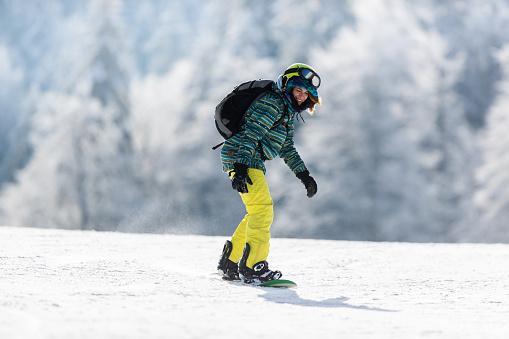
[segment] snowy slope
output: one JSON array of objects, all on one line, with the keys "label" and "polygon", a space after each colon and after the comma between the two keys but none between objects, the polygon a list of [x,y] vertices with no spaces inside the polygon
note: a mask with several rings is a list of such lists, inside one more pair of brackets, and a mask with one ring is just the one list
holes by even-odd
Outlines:
[{"label": "snowy slope", "polygon": [[146,235],[0,227],[0,338],[287,338],[509,338],[509,245],[379,243],[278,239],[273,239],[270,263],[300,285],[295,289],[272,289],[230,284],[212,275],[225,238],[198,236]]}]

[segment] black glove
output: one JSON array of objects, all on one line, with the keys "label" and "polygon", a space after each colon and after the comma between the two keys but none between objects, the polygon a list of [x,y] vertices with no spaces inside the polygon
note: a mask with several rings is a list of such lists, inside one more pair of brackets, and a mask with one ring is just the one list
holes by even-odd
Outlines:
[{"label": "black glove", "polygon": [[232,178],[231,177],[232,183],[232,188],[240,193],[248,193],[247,184],[253,185],[252,184],[252,182],[248,175],[248,165],[238,163],[234,163],[234,174]]},{"label": "black glove", "polygon": [[308,170],[305,170],[305,171],[297,173],[296,175],[301,181],[304,185],[307,191],[307,195],[309,199],[310,198],[314,196],[317,192],[317,185],[314,179],[310,175]]}]

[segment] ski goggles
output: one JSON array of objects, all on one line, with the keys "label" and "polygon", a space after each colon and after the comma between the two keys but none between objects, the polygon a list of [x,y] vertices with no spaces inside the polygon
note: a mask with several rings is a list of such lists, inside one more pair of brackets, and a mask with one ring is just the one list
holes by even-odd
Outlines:
[{"label": "ski goggles", "polygon": [[283,74],[285,75],[289,78],[293,76],[298,75],[302,80],[306,80],[316,89],[320,86],[321,82],[321,80],[318,74],[312,70],[311,69],[298,67],[299,68],[293,68],[288,70]]}]

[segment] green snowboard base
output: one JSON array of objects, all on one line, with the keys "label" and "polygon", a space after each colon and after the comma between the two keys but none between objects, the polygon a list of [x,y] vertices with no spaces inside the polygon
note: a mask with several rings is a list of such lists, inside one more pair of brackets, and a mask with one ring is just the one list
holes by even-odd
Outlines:
[{"label": "green snowboard base", "polygon": [[293,288],[297,287],[297,284],[293,282],[294,281],[279,279],[281,280],[274,280],[259,284],[257,286],[263,287],[267,287],[286,288]]},{"label": "green snowboard base", "polygon": [[[249,286],[264,287],[286,288],[294,288],[298,286],[295,282],[288,280],[281,279],[268,281],[264,283],[258,284],[255,283],[249,284],[244,283],[242,280],[228,280],[223,277],[222,274],[219,274],[223,280],[233,284],[240,284]],[[217,273],[212,274],[217,276]]]}]

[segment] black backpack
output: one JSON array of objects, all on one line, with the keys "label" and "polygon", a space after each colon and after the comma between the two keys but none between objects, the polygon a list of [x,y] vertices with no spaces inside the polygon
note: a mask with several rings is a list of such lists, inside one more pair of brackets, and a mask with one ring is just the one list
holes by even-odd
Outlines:
[{"label": "black backpack", "polygon": [[[284,104],[283,98],[276,92],[272,88],[273,80],[251,80],[243,83],[235,87],[216,107],[214,116],[216,128],[223,138],[227,140],[239,132],[245,121],[245,116],[249,108],[259,99],[269,92],[279,95]],[[287,109],[285,104],[283,116],[270,128],[272,129],[283,123]],[[224,142],[213,147],[214,150],[221,146]]]}]

